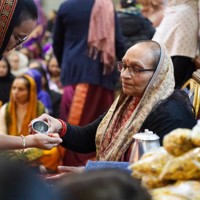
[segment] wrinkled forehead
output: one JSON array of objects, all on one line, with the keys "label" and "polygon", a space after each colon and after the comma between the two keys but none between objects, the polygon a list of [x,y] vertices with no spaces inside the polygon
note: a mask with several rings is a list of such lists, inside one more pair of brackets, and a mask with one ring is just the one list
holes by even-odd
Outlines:
[{"label": "wrinkled forehead", "polygon": [[150,50],[147,45],[147,42],[139,42],[133,45],[133,46],[128,49],[128,51],[133,52],[139,49],[142,49],[147,50],[148,48],[148,52]]},{"label": "wrinkled forehead", "polygon": [[147,50],[150,51],[150,52],[155,50],[156,49],[160,50],[161,48],[161,44],[156,41],[150,40],[144,40],[140,41],[136,43],[131,47],[129,48],[139,47]]},{"label": "wrinkled forehead", "polygon": [[128,49],[126,53],[123,58],[123,61],[127,62],[125,63],[127,64],[133,62],[140,62],[144,64],[148,68],[156,68],[159,61],[160,55],[160,46],[155,42],[151,41],[147,40],[149,41],[145,41],[139,42]]}]

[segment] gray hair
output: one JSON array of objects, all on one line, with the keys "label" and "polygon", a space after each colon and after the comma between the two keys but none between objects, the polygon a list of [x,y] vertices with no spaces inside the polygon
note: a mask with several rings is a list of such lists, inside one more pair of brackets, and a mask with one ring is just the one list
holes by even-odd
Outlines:
[{"label": "gray hair", "polygon": [[144,42],[146,46],[150,48],[151,49],[151,53],[152,53],[154,59],[152,61],[152,68],[156,69],[158,65],[160,59],[161,53],[161,48],[159,44],[157,42],[153,41],[149,40],[151,41],[148,41]]}]

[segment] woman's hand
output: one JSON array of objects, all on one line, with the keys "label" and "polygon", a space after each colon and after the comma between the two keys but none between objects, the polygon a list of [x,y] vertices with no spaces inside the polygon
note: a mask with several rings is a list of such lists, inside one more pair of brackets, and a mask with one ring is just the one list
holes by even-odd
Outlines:
[{"label": "woman's hand", "polygon": [[77,167],[69,166],[58,166],[58,170],[61,172],[64,172],[68,174],[75,173],[83,173],[85,168],[84,166]]},{"label": "woman's hand", "polygon": [[62,141],[62,140],[59,136],[58,134],[47,134],[49,135],[43,134],[36,134],[32,135],[29,135],[25,137],[26,145],[26,147],[36,147],[42,149],[46,149],[48,150],[53,148],[59,145]]},{"label": "woman's hand", "polygon": [[63,178],[65,178],[68,174],[77,173],[82,173],[84,172],[84,168],[86,167],[83,166],[79,167],[65,166],[58,166],[58,169],[60,173],[55,175],[46,177],[45,180],[49,181],[53,183],[54,182],[59,181]]},{"label": "woman's hand", "polygon": [[62,124],[58,119],[54,118],[47,114],[42,114],[42,115],[37,118],[36,118],[33,120],[31,122],[29,126],[30,132],[30,134],[35,134],[34,130],[32,129],[32,125],[33,121],[38,120],[48,122],[46,123],[50,126],[49,127],[48,133],[59,133],[60,131],[61,129],[62,131]]}]

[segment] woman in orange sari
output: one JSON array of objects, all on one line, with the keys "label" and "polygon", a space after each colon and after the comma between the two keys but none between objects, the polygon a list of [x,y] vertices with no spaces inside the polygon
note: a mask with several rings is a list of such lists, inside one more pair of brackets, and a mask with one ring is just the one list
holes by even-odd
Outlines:
[{"label": "woman in orange sari", "polygon": [[[41,114],[44,113],[45,109],[43,104],[37,100],[37,96],[36,87],[35,81],[28,75],[23,75],[15,78],[14,82],[13,82],[11,90],[10,101],[2,106],[0,112],[0,116],[1,126],[0,128],[2,133],[6,133],[13,136],[21,136],[19,135],[27,136],[29,132],[28,127],[31,121],[32,120]],[[38,166],[43,165],[49,171],[54,171],[57,169],[57,165],[60,164],[60,153],[58,148],[54,148],[49,151],[38,149],[28,149],[24,152],[29,161],[32,161],[32,164]]]},{"label": "woman in orange sari", "polygon": [[[27,39],[29,35],[36,25],[38,15],[37,12],[37,8],[33,0],[0,0],[0,28],[1,32],[0,37],[0,59],[11,50],[15,47],[19,45]],[[22,139],[21,137],[4,135],[5,134],[0,134],[0,149],[17,149],[29,147],[38,147],[46,149],[50,149],[58,144],[62,141],[58,138],[49,137],[44,135],[27,136]],[[0,102],[0,106],[5,102]]]}]

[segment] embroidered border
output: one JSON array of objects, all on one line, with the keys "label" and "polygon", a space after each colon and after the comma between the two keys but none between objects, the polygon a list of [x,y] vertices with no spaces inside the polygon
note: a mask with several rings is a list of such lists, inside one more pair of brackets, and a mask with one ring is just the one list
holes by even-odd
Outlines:
[{"label": "embroidered border", "polygon": [[18,0],[1,0],[0,15],[0,46],[1,48],[5,38],[5,36],[9,26],[11,20],[14,13],[15,8]]}]

